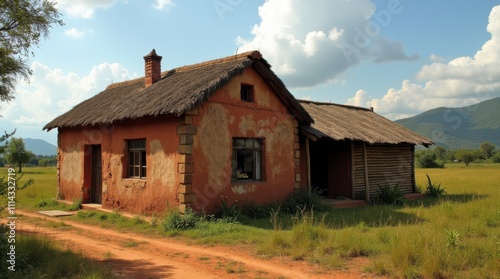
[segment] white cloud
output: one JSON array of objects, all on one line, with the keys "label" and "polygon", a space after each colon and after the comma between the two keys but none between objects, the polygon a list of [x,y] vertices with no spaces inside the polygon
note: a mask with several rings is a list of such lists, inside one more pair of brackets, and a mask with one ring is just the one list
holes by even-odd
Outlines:
[{"label": "white cloud", "polygon": [[437,56],[431,58],[437,62],[423,66],[417,75],[418,80],[424,84],[413,83],[408,80],[403,81],[400,89],[391,89],[380,99],[369,97],[365,91],[357,91],[355,96],[347,101],[348,104],[364,106],[373,106],[376,111],[394,119],[405,117],[419,113],[429,109],[441,106],[454,107],[470,105],[489,98],[500,96],[500,6],[495,6],[490,13],[487,29],[491,34],[491,39],[484,43],[481,49],[477,51],[474,57],[459,57],[447,63],[440,62]]},{"label": "white cloud", "polygon": [[152,6],[154,9],[161,10],[167,10],[171,7],[175,6],[175,2],[174,4],[173,0],[155,0],[155,3],[152,4]]},{"label": "white cloud", "polygon": [[59,9],[73,17],[82,18],[92,18],[96,9],[106,9],[114,5],[118,2],[126,3],[126,0],[56,0],[57,6]]},{"label": "white cloud", "polygon": [[74,39],[80,39],[94,32],[93,30],[89,29],[83,29],[83,30],[75,28],[71,28],[64,31],[64,35],[65,35]]},{"label": "white cloud", "polygon": [[313,6],[310,1],[302,0],[267,0],[259,9],[260,23],[254,26],[251,31],[252,38],[246,39],[239,36],[236,41],[242,51],[259,49],[270,63],[279,76],[283,78],[286,84],[295,88],[311,87],[317,84],[333,81],[340,74],[363,60],[378,62],[401,60],[410,60],[417,57],[405,55],[402,43],[391,41],[379,35],[382,29],[391,23],[391,19],[401,13],[403,9],[399,1],[389,1],[388,6],[376,11],[375,6],[371,0],[360,0],[356,1],[344,0],[318,0]]},{"label": "white cloud", "polygon": [[33,75],[29,84],[21,81],[17,87],[17,92],[16,99],[5,106],[2,112],[5,119],[20,125],[37,126],[41,128],[47,123],[57,116],[67,111],[80,102],[94,95],[103,90],[111,83],[131,79],[138,76],[135,74],[131,74],[119,64],[115,63],[111,64],[107,63],[103,63],[93,67],[90,71],[88,75],[81,77],[74,73],[65,73],[59,69],[54,69],[35,61],[32,66]]},{"label": "white cloud", "polygon": [[435,54],[431,54],[429,57],[429,60],[432,62],[444,62],[445,59],[444,58],[439,56]]}]

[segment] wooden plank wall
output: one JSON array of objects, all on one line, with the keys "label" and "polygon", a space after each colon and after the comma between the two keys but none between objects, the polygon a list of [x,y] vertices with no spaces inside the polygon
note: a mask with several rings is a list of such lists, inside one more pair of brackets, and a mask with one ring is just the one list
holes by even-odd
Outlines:
[{"label": "wooden plank wall", "polygon": [[354,190],[354,195],[353,199],[358,199],[365,200],[364,172],[363,167],[363,157],[362,142],[354,142],[354,149],[353,156],[354,154],[353,163],[353,178],[354,186],[353,184]]},{"label": "wooden plank wall", "polygon": [[[399,185],[400,189],[405,193],[409,193],[413,192],[413,165],[412,146],[408,144],[391,145],[387,144],[367,145],[366,146],[368,171],[368,177],[371,199],[378,196],[378,185],[384,185],[386,181],[391,186]],[[364,199],[365,195],[365,188],[364,181],[362,143],[355,141],[354,148],[354,180],[354,191],[356,199]]]}]

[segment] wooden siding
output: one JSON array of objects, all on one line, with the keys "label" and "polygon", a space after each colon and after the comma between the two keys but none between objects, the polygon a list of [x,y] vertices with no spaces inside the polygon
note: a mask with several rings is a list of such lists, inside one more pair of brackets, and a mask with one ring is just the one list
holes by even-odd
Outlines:
[{"label": "wooden siding", "polygon": [[364,200],[365,196],[364,176],[363,159],[363,151],[361,142],[354,142],[354,152],[353,161],[354,169],[353,167],[354,195],[353,199],[360,199]]},{"label": "wooden siding", "polygon": [[[406,144],[393,145],[387,144],[378,144],[374,145],[366,145],[366,150],[368,173],[368,180],[370,192],[370,198],[372,199],[378,196],[379,191],[378,186],[383,186],[386,182],[393,186],[398,185],[403,193],[412,193],[414,180],[413,173],[413,156],[412,145]],[[365,191],[363,165],[363,155],[362,142],[354,142],[354,183],[354,191],[356,199],[365,199]]]}]

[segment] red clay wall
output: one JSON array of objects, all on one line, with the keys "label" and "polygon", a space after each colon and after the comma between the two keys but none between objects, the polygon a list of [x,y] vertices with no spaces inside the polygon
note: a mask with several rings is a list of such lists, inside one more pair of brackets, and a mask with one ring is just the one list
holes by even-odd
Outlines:
[{"label": "red clay wall", "polygon": [[[102,201],[103,207],[123,210],[128,212],[139,213],[162,212],[168,203],[173,206],[177,205],[178,178],[177,173],[179,137],[175,133],[180,120],[176,117],[164,117],[156,120],[140,120],[123,122],[107,127],[66,128],[59,131],[60,169],[60,183],[59,194],[61,198],[71,201],[78,198],[83,198],[84,202],[88,201],[91,181],[89,145],[100,144],[102,148],[102,182],[103,194]],[[126,139],[146,139],[147,179],[127,178],[126,167],[127,162]]]},{"label": "red clay wall", "polygon": [[[197,128],[197,134],[194,138],[193,149],[194,170],[192,184],[195,200],[192,206],[199,210],[203,208],[207,212],[212,212],[220,206],[221,196],[227,196],[227,200],[230,205],[237,200],[244,202],[268,203],[278,200],[283,200],[293,193],[297,177],[295,167],[298,162],[298,152],[294,155],[295,147],[298,151],[298,133],[297,124],[294,118],[280,100],[254,70],[250,68],[244,71],[243,75],[237,76],[200,106],[198,110],[198,115],[193,117],[193,123]],[[263,181],[231,182],[231,175],[232,137],[264,138],[263,163]],[[240,87],[242,83],[254,85],[254,102],[241,102]]]}]

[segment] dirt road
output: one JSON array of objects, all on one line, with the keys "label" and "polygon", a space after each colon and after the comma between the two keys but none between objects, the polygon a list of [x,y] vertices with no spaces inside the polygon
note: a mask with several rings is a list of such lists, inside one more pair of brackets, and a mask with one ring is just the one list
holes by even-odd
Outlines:
[{"label": "dirt road", "polygon": [[[371,278],[365,274],[361,273],[354,265],[349,271],[341,270],[330,270],[326,271],[307,263],[280,258],[274,258],[270,260],[260,259],[246,251],[234,247],[216,246],[202,246],[188,245],[172,238],[155,238],[133,233],[124,233],[102,228],[78,223],[74,221],[58,219],[24,211],[17,210],[22,216],[18,219],[20,231],[24,231],[44,235],[56,240],[61,246],[83,254],[83,255],[92,259],[106,263],[118,277],[126,278],[256,278]],[[61,221],[70,226],[66,229],[44,227],[35,224],[39,219]]]}]

